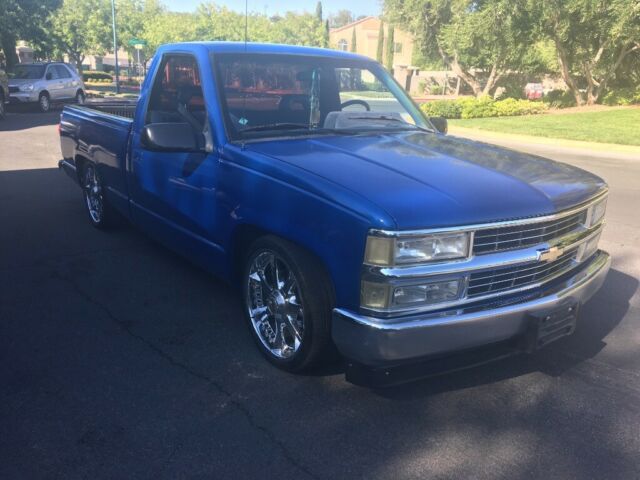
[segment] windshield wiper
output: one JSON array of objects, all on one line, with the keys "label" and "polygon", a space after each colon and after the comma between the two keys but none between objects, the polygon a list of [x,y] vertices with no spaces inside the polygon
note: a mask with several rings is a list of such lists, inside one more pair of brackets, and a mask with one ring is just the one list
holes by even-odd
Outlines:
[{"label": "windshield wiper", "polygon": [[295,129],[310,129],[310,125],[302,123],[275,123],[273,124],[257,125],[241,129],[239,132],[242,133],[252,131],[256,132],[259,131],[280,130]]}]

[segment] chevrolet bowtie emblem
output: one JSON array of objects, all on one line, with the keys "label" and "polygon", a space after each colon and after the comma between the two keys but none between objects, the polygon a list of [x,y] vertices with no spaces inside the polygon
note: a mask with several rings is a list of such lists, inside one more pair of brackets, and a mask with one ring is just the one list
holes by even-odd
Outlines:
[{"label": "chevrolet bowtie emblem", "polygon": [[564,252],[564,248],[554,246],[546,250],[539,250],[537,256],[538,260],[544,262],[551,262],[557,260]]}]

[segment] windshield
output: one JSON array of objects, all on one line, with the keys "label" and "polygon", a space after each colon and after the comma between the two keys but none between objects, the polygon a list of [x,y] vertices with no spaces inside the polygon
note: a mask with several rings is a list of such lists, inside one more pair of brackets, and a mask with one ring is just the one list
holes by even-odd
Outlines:
[{"label": "windshield", "polygon": [[374,62],[338,59],[323,57],[270,54],[255,55],[251,54],[229,55],[215,55],[216,74],[221,90],[223,110],[228,131],[233,139],[260,138],[272,136],[410,129],[432,129],[419,110],[406,94],[393,80],[384,68]]},{"label": "windshield", "polygon": [[13,68],[12,77],[16,79],[41,79],[44,75],[45,65],[20,65]]}]

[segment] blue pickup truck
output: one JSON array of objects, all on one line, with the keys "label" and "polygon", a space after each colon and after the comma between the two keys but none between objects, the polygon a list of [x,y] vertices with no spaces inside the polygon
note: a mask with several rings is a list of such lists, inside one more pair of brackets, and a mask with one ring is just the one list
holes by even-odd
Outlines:
[{"label": "blue pickup truck", "polygon": [[610,265],[609,255],[597,248],[606,212],[607,186],[599,177],[566,164],[445,135],[445,121],[427,118],[381,65],[359,55],[315,48],[217,42],[164,45],[157,52],[136,104],[102,104],[64,107],[61,117],[61,166],[81,187],[89,221],[102,230],[122,216],[153,238],[241,289],[245,317],[259,348],[272,363],[294,373],[319,363],[336,349],[347,359],[347,376],[364,371],[389,375],[395,367],[415,364],[489,346],[508,345],[516,351],[533,350],[574,331],[578,311],[602,284]]}]

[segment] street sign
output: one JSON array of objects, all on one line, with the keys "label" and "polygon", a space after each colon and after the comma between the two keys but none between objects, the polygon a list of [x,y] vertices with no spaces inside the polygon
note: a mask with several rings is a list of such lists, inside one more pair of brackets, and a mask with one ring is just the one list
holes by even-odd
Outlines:
[{"label": "street sign", "polygon": [[129,45],[139,49],[147,45],[147,43],[146,41],[142,39],[133,38],[128,41],[128,43]]}]

